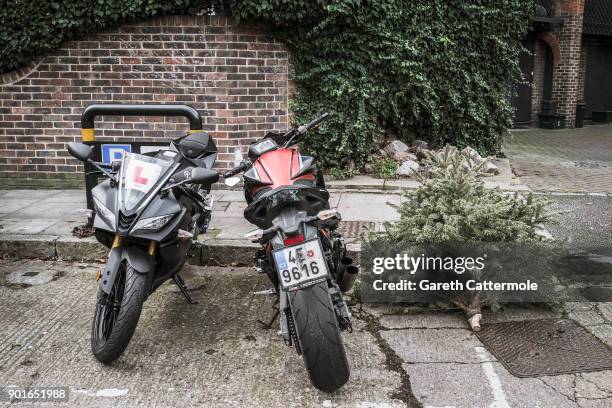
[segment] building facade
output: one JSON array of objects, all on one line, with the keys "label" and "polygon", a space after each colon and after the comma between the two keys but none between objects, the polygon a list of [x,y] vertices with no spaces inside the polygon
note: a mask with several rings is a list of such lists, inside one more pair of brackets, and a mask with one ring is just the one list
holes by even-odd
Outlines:
[{"label": "building facade", "polygon": [[518,86],[517,95],[512,98],[512,104],[515,110],[514,122],[516,127],[541,126],[542,115],[563,117],[565,127],[575,127],[577,106],[585,105],[584,117],[588,120],[592,117],[593,112],[612,111],[612,0],[537,0],[537,13],[532,19],[531,28],[522,45],[529,51],[521,55],[520,66],[526,82]]}]

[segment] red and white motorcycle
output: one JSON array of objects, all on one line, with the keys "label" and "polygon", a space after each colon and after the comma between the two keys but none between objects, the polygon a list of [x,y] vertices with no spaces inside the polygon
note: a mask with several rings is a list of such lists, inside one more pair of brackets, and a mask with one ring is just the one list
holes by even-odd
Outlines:
[{"label": "red and white motorcycle", "polygon": [[349,379],[349,367],[340,331],[345,330],[351,331],[351,315],[342,294],[351,289],[359,270],[346,255],[346,248],[342,237],[337,231],[341,215],[334,209],[330,209],[322,173],[316,166],[313,158],[301,154],[295,145],[328,115],[324,114],[307,124],[294,128],[283,134],[268,133],[264,138],[248,147],[248,159],[224,174],[227,185],[236,185],[240,180],[233,175],[244,172],[244,192],[248,205],[244,212],[245,218],[259,228],[244,237],[261,244],[256,257],[257,271],[267,274],[274,287],[269,292],[277,296],[278,310],[269,326],[279,314],[280,333],[287,345],[292,346],[302,355],[313,386],[330,393],[341,387]]}]

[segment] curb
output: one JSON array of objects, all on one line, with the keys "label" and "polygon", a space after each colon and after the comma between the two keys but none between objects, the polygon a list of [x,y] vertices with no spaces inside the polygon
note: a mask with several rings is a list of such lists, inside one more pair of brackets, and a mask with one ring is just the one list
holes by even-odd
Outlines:
[{"label": "curb", "polygon": [[[9,257],[21,259],[42,259],[59,258],[64,260],[91,261],[106,259],[109,250],[91,237],[81,239],[71,236],[39,235],[0,235],[0,257]],[[196,241],[190,250],[188,261],[190,265],[207,266],[253,266],[255,254],[260,245],[243,240],[210,239],[205,241]],[[360,250],[360,244],[347,244],[348,256],[358,260]]]}]

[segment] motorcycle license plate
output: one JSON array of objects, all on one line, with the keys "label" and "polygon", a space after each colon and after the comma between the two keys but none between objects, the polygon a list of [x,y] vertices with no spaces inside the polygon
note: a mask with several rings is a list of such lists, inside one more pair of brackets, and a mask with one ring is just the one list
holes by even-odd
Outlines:
[{"label": "motorcycle license plate", "polygon": [[285,290],[293,288],[302,288],[310,286],[327,278],[329,274],[321,245],[319,239],[314,239],[292,246],[280,249],[273,252],[281,286]]}]

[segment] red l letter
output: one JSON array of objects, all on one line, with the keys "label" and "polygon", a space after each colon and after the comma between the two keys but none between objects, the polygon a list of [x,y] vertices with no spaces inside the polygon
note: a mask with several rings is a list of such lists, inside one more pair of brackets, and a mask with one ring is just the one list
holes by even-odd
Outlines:
[{"label": "red l letter", "polygon": [[148,179],[141,176],[143,169],[141,166],[136,166],[133,175],[133,181],[138,184],[147,185],[149,181]]}]

